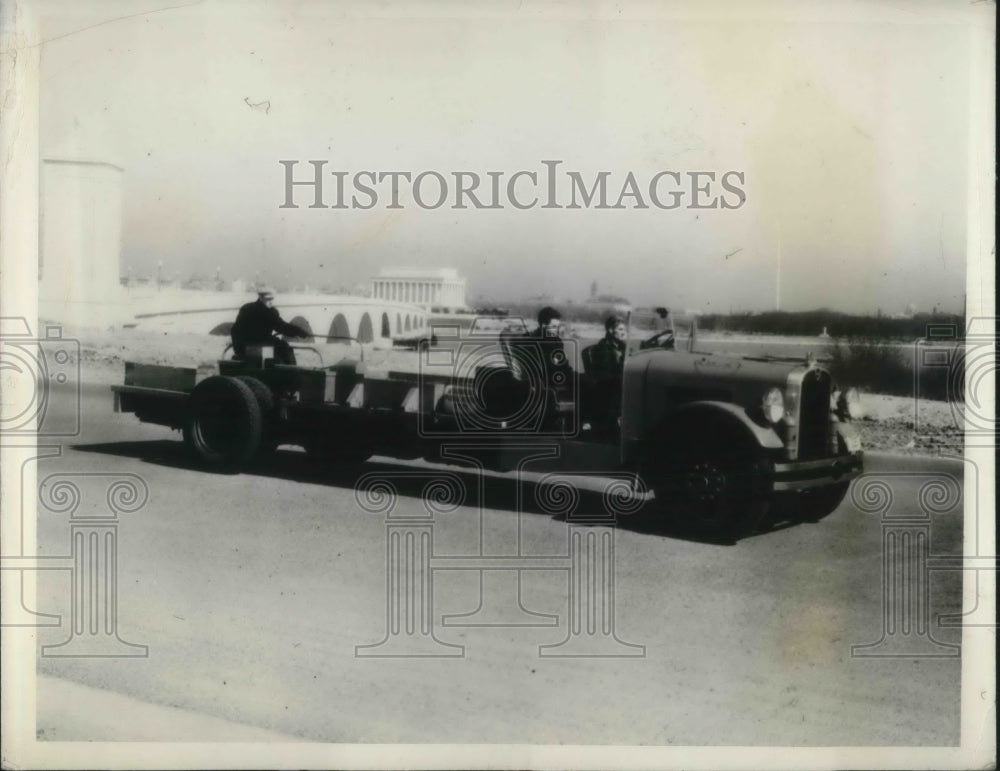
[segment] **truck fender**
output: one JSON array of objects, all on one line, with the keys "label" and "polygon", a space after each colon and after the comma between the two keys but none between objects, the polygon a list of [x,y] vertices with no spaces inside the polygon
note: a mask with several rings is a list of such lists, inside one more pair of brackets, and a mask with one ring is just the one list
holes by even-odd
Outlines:
[{"label": "truck fender", "polygon": [[699,401],[686,404],[671,413],[665,420],[666,424],[677,422],[698,413],[725,414],[732,424],[739,427],[755,440],[756,444],[766,450],[781,449],[785,446],[781,439],[772,428],[762,426],[754,422],[741,407],[727,402],[709,401]]}]

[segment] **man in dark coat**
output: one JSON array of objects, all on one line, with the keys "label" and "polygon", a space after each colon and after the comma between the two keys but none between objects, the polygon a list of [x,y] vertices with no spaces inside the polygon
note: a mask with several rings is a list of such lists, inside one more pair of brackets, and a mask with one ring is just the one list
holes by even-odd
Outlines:
[{"label": "man in dark coat", "polygon": [[572,375],[572,368],[566,357],[561,332],[561,315],[556,309],[547,306],[538,312],[538,328],[524,337],[524,343],[515,350],[515,355],[519,361],[522,378],[535,381],[540,387],[561,389],[567,386]]},{"label": "man in dark coat", "polygon": [[626,346],[627,330],[625,322],[619,317],[612,315],[605,320],[605,337],[594,346],[592,353],[592,364],[595,374],[604,373],[620,376],[623,369],[626,352]]},{"label": "man in dark coat", "polygon": [[584,363],[588,378],[584,386],[584,410],[587,420],[592,424],[595,434],[610,437],[616,435],[621,406],[622,377],[626,353],[627,328],[623,319],[613,315],[605,320],[605,336],[597,343],[584,351]]},{"label": "man in dark coat", "polygon": [[277,333],[293,337],[309,337],[308,333],[299,327],[282,320],[278,311],[274,306],[274,292],[268,288],[259,289],[257,301],[241,306],[231,332],[231,337],[236,358],[245,358],[247,345],[274,346],[276,362],[287,364],[295,364],[294,352],[287,342],[273,335]]},{"label": "man in dark coat", "polygon": [[550,306],[546,306],[540,310],[537,316],[538,326],[531,336],[539,338],[556,338],[560,337],[561,315],[558,310]]}]

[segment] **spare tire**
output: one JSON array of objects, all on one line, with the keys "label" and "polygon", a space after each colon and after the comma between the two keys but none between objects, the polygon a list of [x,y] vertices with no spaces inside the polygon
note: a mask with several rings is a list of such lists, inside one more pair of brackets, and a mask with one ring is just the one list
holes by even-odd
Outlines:
[{"label": "spare tire", "polygon": [[246,462],[255,455],[261,444],[263,423],[260,406],[257,398],[249,386],[236,378],[220,376],[211,376],[197,385],[190,396],[188,414],[184,428],[184,439],[190,449],[200,461],[210,465],[238,465]]}]

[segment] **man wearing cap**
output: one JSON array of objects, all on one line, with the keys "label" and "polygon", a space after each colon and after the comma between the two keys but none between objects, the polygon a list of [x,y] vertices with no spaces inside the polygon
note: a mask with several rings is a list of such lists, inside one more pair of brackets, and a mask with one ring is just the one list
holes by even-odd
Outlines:
[{"label": "man wearing cap", "polygon": [[287,364],[295,364],[295,357],[292,348],[285,340],[275,337],[274,333],[295,337],[309,337],[308,333],[299,327],[282,320],[278,311],[274,306],[274,291],[266,287],[258,290],[258,297],[256,301],[243,305],[240,309],[231,331],[231,336],[236,359],[245,357],[247,345],[268,345],[274,347],[276,362]]}]

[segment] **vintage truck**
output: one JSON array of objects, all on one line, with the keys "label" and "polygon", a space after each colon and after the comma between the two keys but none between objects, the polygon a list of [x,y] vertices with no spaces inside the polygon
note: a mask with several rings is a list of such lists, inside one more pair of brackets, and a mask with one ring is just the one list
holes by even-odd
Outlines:
[{"label": "vintage truck", "polygon": [[863,452],[852,421],[862,415],[857,390],[834,386],[830,373],[814,361],[699,353],[695,326],[682,347],[667,309],[657,309],[665,327],[647,339],[632,341],[621,371],[595,371],[590,348],[581,349],[573,340],[537,338],[520,331],[478,335],[475,327],[452,340],[438,331],[436,345],[422,345],[409,371],[385,369],[346,357],[332,366],[292,366],[275,363],[270,347],[251,348],[244,360],[222,359],[212,374],[189,368],[126,364],[124,385],[113,387],[116,411],[134,413],[139,420],[180,430],[193,456],[205,465],[237,467],[262,459],[280,445],[299,445],[320,463],[359,463],[374,455],[452,463],[473,462],[496,471],[513,469],[528,452],[548,457],[532,463],[531,470],[628,475],[637,495],[655,496],[654,509],[677,524],[736,536],[754,529],[769,509],[816,520],[835,509],[862,468]]}]

